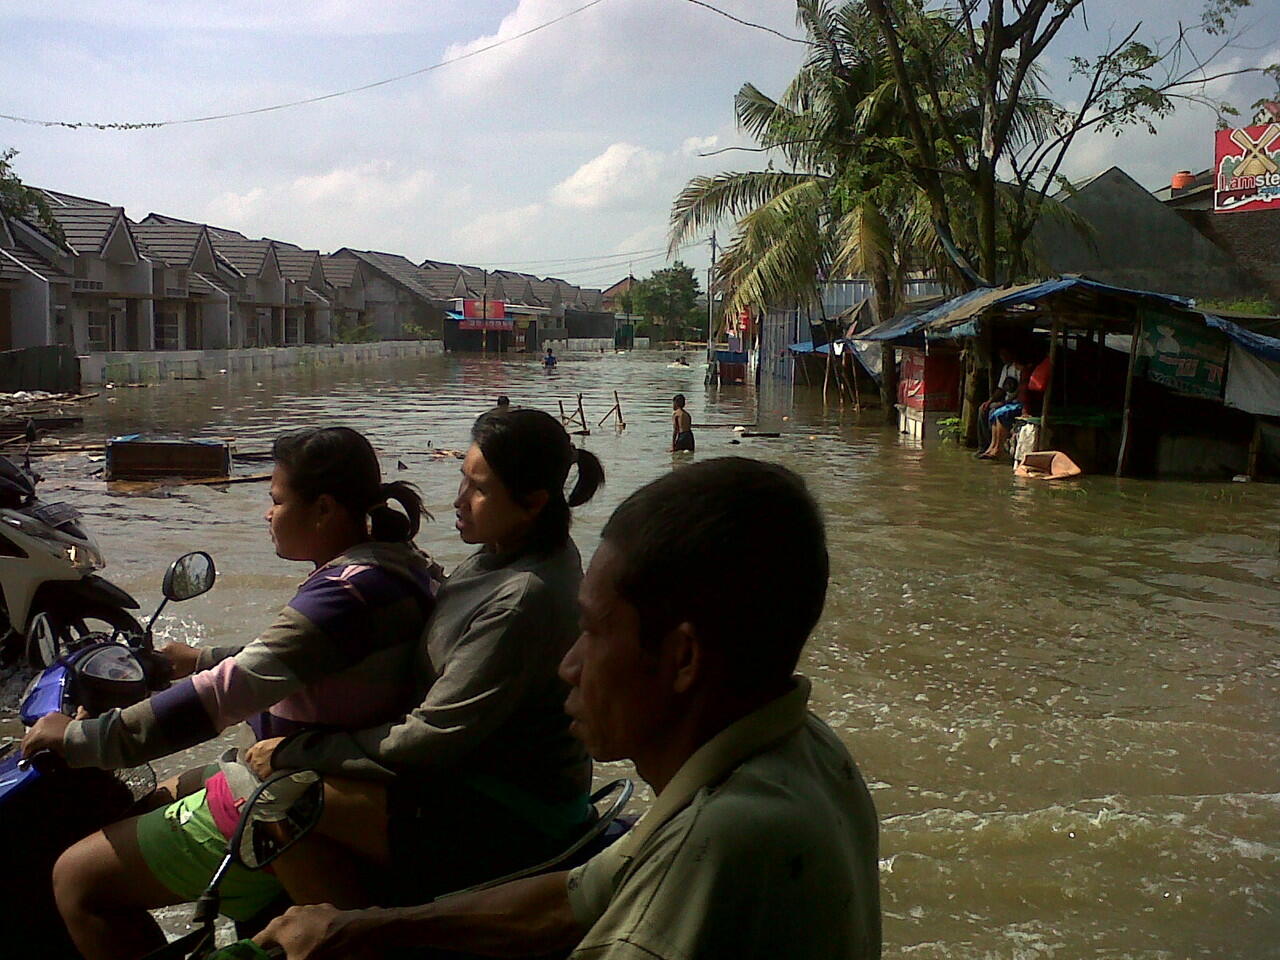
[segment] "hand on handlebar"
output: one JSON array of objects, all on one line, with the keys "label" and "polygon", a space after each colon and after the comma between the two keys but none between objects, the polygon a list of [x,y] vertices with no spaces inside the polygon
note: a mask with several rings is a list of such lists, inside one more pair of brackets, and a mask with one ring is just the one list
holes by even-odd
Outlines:
[{"label": "hand on handlebar", "polygon": [[157,656],[168,664],[172,678],[176,679],[188,676],[196,670],[200,651],[194,647],[178,641],[172,641],[156,651]]},{"label": "hand on handlebar", "polygon": [[55,711],[39,718],[35,724],[26,732],[21,744],[21,753],[24,758],[29,758],[40,751],[49,750],[61,756],[64,752],[64,740],[65,732],[72,718],[63,713]]},{"label": "hand on handlebar", "polygon": [[254,940],[261,946],[282,948],[288,960],[321,960],[325,958],[346,958],[377,955],[368,950],[373,944],[364,945],[360,944],[364,911],[340,911],[330,904],[290,907],[286,913],[272,921]]}]

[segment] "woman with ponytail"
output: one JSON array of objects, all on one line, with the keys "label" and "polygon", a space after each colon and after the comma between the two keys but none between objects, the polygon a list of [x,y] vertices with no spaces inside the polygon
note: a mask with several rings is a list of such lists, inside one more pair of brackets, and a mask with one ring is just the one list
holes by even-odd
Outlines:
[{"label": "woman with ponytail", "polygon": [[[267,523],[279,557],[311,564],[314,569],[276,620],[258,639],[241,647],[199,649],[175,642],[162,650],[177,678],[171,687],[142,702],[89,720],[62,719],[39,746],[58,750],[71,766],[127,767],[208,741],[231,725],[247,720],[255,741],[312,729],[356,729],[398,718],[413,700],[412,663],[439,589],[431,563],[411,542],[425,513],[417,490],[405,483],[383,483],[376,455],[365,436],[347,427],[300,430],[276,439]],[[138,957],[165,942],[148,909],[196,899],[220,861],[244,800],[258,782],[235,749],[214,766],[173,780],[159,792],[172,802],[86,838],[68,850],[54,869],[57,902],[77,947],[87,958]],[[222,887],[222,911],[236,919],[249,919],[281,895],[281,886],[271,874],[233,867]]]},{"label": "woman with ponytail", "polygon": [[[564,705],[567,689],[556,673],[560,660],[578,636],[577,590],[583,573],[579,553],[570,536],[571,508],[588,501],[605,479],[599,460],[586,450],[575,450],[561,424],[541,410],[498,408],[475,422],[455,502],[456,526],[463,541],[478,548],[445,581],[419,653],[420,704],[400,719],[353,732],[313,730],[256,745],[249,760],[260,777],[278,769],[311,768],[326,773],[326,812],[318,829],[274,864],[295,902],[330,902],[342,906],[366,906],[369,901],[414,903],[540,862],[563,849],[581,831],[589,816],[590,760],[570,731]],[[376,863],[388,881],[381,895],[354,889],[347,879],[360,871],[334,867],[352,859]],[[576,470],[572,493],[564,494],[569,475]]]}]

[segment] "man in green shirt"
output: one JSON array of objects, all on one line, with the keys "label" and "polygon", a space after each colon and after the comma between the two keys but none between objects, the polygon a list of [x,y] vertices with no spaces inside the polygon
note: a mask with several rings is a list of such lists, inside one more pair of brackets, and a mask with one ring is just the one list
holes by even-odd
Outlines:
[{"label": "man in green shirt", "polygon": [[411,908],[339,911],[327,906],[294,908],[260,935],[260,942],[283,945],[290,960],[335,958],[416,945],[491,956],[533,956],[571,949],[580,960],[688,960],[705,957],[867,960],[880,957],[877,820],[870,796],[848,752],[829,728],[806,709],[810,683],[793,674],[803,645],[821,615],[829,576],[823,522],[802,480],[786,468],[738,458],[705,461],[667,475],[631,495],[612,515],[580,590],[581,635],[560,668],[571,689],[566,705],[574,731],[597,761],[630,759],[656,794],[653,806],[631,833],[577,869],[540,876]]}]

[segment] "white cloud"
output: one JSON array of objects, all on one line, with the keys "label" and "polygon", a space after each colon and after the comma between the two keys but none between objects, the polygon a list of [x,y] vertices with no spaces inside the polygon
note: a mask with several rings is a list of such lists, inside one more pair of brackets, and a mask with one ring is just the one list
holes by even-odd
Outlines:
[{"label": "white cloud", "polygon": [[719,142],[719,137],[716,135],[710,135],[705,137],[689,137],[685,139],[681,147],[681,153],[687,156],[696,156],[702,152],[710,149],[716,147]]},{"label": "white cloud", "polygon": [[503,250],[508,249],[512,239],[529,230],[543,213],[544,207],[540,202],[518,207],[493,211],[475,216],[453,230],[451,236],[454,245],[460,251],[457,255],[459,259],[471,258],[475,259],[492,258]]},{"label": "white cloud", "polygon": [[575,172],[552,189],[550,197],[552,202],[561,206],[589,209],[599,209],[641,196],[658,179],[665,162],[664,155],[628,142],[613,143],[603,152],[580,166]]}]

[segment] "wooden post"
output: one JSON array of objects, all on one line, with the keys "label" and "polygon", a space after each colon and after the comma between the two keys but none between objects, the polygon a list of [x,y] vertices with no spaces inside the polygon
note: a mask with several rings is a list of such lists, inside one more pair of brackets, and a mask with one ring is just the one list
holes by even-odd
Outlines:
[{"label": "wooden post", "polygon": [[887,422],[897,425],[897,414],[896,405],[898,384],[896,362],[896,350],[892,345],[884,344],[881,348],[881,396],[885,409],[885,417]]},{"label": "wooden post", "polygon": [[1255,426],[1248,454],[1247,475],[1252,480],[1258,479],[1259,473],[1259,465],[1262,443],[1262,424],[1261,417],[1255,416]]},{"label": "wooden post", "polygon": [[1130,352],[1125,391],[1121,439],[1116,468],[1116,477],[1123,477],[1126,471],[1132,430],[1132,394],[1137,354],[1142,328],[1142,314],[1139,310],[1136,318],[1130,346]]},{"label": "wooden post", "polygon": [[1058,350],[1058,337],[1061,325],[1060,321],[1055,319],[1051,324],[1050,333],[1050,347],[1048,356],[1049,370],[1040,413],[1040,425],[1035,446],[1036,451],[1048,448],[1050,435],[1049,418]]}]

